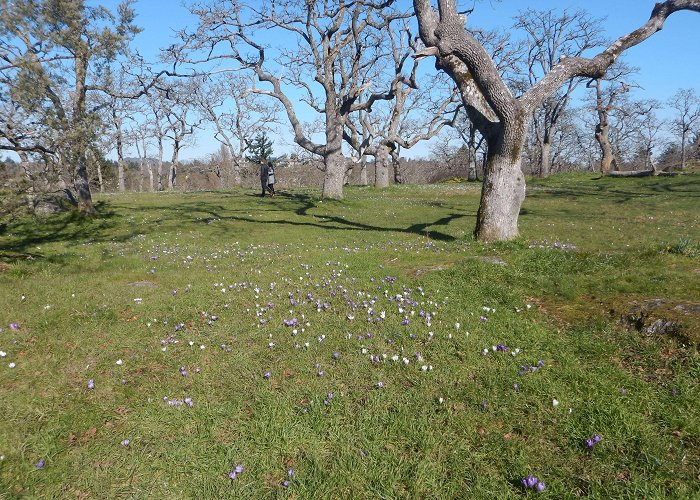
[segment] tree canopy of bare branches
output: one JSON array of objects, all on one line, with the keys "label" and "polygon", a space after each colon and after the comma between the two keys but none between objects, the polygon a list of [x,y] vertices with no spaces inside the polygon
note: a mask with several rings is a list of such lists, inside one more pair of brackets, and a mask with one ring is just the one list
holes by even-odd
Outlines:
[{"label": "tree canopy of bare branches", "polygon": [[[286,0],[255,2],[228,2],[214,0],[193,6],[192,12],[199,17],[199,25],[195,33],[180,33],[183,43],[170,52],[180,66],[227,61],[235,63],[236,69],[252,70],[260,84],[254,91],[277,100],[283,107],[293,131],[294,141],[304,149],[323,158],[325,170],[323,197],[341,198],[346,163],[342,150],[344,128],[350,114],[363,110],[370,110],[376,101],[393,99],[391,88],[375,88],[377,68],[383,57],[378,49],[382,31],[394,20],[405,18],[409,15],[392,10],[389,2],[337,2]],[[319,142],[305,130],[298,111],[302,105],[322,118],[324,142]],[[281,47],[270,48],[262,44],[254,35],[262,29],[283,42]]]},{"label": "tree canopy of bare branches", "polygon": [[680,137],[681,147],[681,170],[686,168],[688,141],[700,122],[700,99],[693,89],[679,89],[669,100],[669,104],[676,112],[671,123],[674,131]]},{"label": "tree canopy of bare branches", "polygon": [[507,240],[517,237],[519,211],[525,196],[525,181],[520,165],[522,152],[528,129],[528,117],[567,82],[576,77],[601,78],[609,66],[615,62],[625,50],[642,42],[661,29],[669,15],[682,10],[700,11],[700,0],[669,0],[655,4],[648,21],[635,30],[618,38],[593,57],[562,57],[534,84],[517,97],[512,94],[486,50],[465,27],[466,18],[458,12],[455,0],[439,0],[437,12],[433,9],[429,0],[413,0],[422,39],[428,48],[426,52],[435,56],[439,66],[451,76],[459,88],[470,118],[485,137],[488,145],[487,167],[482,192],[475,233],[478,239],[484,241]]}]

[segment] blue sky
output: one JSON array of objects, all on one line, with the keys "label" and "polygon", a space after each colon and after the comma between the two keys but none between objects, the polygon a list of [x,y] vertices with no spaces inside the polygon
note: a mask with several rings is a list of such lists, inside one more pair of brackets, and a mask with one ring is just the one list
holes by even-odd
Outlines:
[{"label": "blue sky", "polygon": [[[700,92],[700,50],[700,14],[693,12],[676,12],[668,19],[663,30],[641,44],[628,50],[623,58],[627,63],[640,69],[634,80],[643,87],[635,92],[635,98],[655,98],[665,102],[677,89],[691,87]],[[514,16],[521,10],[529,8],[540,10],[584,10],[596,18],[603,18],[602,25],[605,35],[612,40],[640,26],[648,19],[654,4],[655,0],[590,0],[586,1],[562,0],[480,0],[474,4],[470,1],[459,3],[467,8],[474,6],[476,10],[469,16],[468,25],[474,28],[496,28],[509,29]],[[170,0],[136,0],[134,7],[137,13],[136,22],[144,31],[136,37],[134,45],[143,55],[150,59],[155,58],[159,48],[175,42],[174,31],[184,27],[195,28],[196,22],[181,2]],[[207,140],[204,133],[195,146],[183,151],[183,158],[201,157],[218,149],[218,144]],[[99,3],[114,11],[119,0],[94,0],[95,4]],[[423,156],[428,153],[424,145],[416,151],[406,152],[410,156]],[[275,150],[286,149],[282,144]],[[399,0],[409,6],[408,0]]]}]

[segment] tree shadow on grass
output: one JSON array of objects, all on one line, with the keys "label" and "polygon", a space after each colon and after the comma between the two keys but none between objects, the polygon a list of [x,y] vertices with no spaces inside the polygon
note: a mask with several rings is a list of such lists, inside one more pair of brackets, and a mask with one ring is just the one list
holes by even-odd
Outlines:
[{"label": "tree shadow on grass", "polygon": [[533,199],[555,197],[553,198],[575,199],[579,197],[604,198],[614,203],[621,204],[633,200],[661,194],[677,194],[685,197],[694,198],[700,197],[700,177],[692,175],[681,177],[648,177],[644,178],[624,177],[615,178],[611,177],[597,177],[592,179],[590,183],[579,182],[568,185],[531,183],[527,196]]},{"label": "tree shadow on grass", "polygon": [[135,229],[115,234],[114,230],[118,225],[117,213],[109,208],[105,202],[100,201],[94,205],[99,215],[95,217],[87,217],[74,210],[64,213],[41,217],[29,217],[14,223],[0,225],[0,260],[10,261],[17,260],[47,258],[41,253],[36,251],[37,248],[50,243],[66,243],[72,246],[83,244],[87,242],[100,242],[104,241],[119,242],[128,240],[138,234]]},{"label": "tree shadow on grass", "polygon": [[[318,208],[317,203],[319,199],[311,195],[300,193],[280,193],[269,202],[268,211],[274,211],[291,214],[310,220],[294,220],[290,218],[282,218],[274,220],[261,220],[248,215],[253,210],[259,210],[261,206],[249,206],[233,210],[222,205],[205,202],[183,202],[176,205],[162,206],[140,207],[139,210],[169,211],[178,214],[176,220],[183,221],[183,216],[196,223],[211,224],[218,221],[230,221],[260,225],[292,226],[318,228],[324,230],[346,230],[388,232],[395,232],[420,235],[439,241],[455,241],[455,237],[444,232],[429,230],[434,226],[446,226],[452,221],[469,215],[455,212],[431,222],[413,224],[407,227],[392,227],[369,224],[333,215],[308,213],[311,209]],[[342,203],[341,201],[325,200],[326,207]]]},{"label": "tree shadow on grass", "polygon": [[[17,222],[0,224],[0,260],[8,261],[28,259],[52,259],[38,251],[39,247],[51,243],[63,243],[69,246],[106,242],[117,243],[127,241],[145,232],[154,232],[154,226],[168,231],[168,224],[180,226],[184,223],[209,224],[219,221],[231,221],[254,225],[296,226],[332,231],[358,231],[391,232],[420,235],[438,241],[453,241],[457,238],[445,232],[431,229],[437,227],[445,227],[453,221],[471,215],[454,212],[430,222],[412,224],[407,227],[395,227],[369,223],[328,214],[314,214],[309,211],[318,207],[319,198],[310,194],[283,192],[261,207],[259,203],[250,204],[250,196],[245,197],[246,204],[232,208],[210,201],[182,200],[175,203],[134,207],[111,202],[100,201],[95,205],[99,215],[95,218],[86,217],[75,211],[39,218],[27,218]],[[274,220],[262,220],[251,215],[252,211],[259,212],[261,208],[293,216],[289,217],[282,216]],[[158,213],[157,217],[140,224],[123,220],[135,213]],[[344,202],[325,200],[326,207],[330,208]],[[229,229],[222,227],[223,232]]]}]

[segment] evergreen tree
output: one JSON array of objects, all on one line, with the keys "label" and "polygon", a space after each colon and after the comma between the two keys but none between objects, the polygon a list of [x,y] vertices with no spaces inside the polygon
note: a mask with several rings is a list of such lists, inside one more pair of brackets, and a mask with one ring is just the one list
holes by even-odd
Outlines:
[{"label": "evergreen tree", "polygon": [[261,160],[270,160],[273,153],[273,144],[264,131],[262,133],[256,136],[254,140],[248,142],[248,149],[250,153],[247,157],[248,161],[258,162]]}]

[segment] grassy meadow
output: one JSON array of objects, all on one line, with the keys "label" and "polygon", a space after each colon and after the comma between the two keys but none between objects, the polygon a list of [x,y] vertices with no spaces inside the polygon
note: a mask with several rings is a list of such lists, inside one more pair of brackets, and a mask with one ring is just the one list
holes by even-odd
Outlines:
[{"label": "grassy meadow", "polygon": [[[472,239],[480,185],[456,183],[426,186],[394,186],[384,191],[350,186],[343,202],[321,200],[318,190],[294,190],[263,199],[248,191],[96,195],[100,217],[86,221],[73,214],[5,221],[0,232],[0,498],[574,498],[699,498],[700,486],[700,175],[616,179],[581,173],[530,181],[520,220],[521,238],[510,243],[482,244]],[[666,319],[678,325],[672,332],[652,333],[619,320],[656,298]],[[530,487],[521,483],[529,475],[537,478]]]}]

